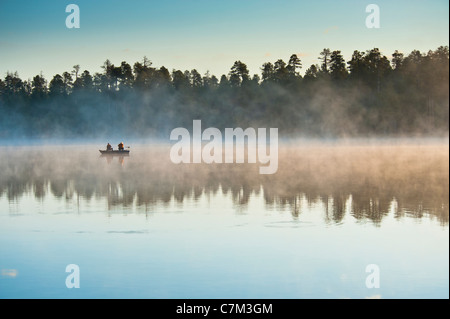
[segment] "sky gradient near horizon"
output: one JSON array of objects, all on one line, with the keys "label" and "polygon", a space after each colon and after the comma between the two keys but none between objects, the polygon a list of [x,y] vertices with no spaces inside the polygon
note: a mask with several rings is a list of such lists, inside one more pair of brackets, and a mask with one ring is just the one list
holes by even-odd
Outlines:
[{"label": "sky gradient near horizon", "polygon": [[[292,53],[298,54],[303,64],[302,75],[311,64],[319,63],[318,57],[323,48],[341,51],[347,61],[355,49],[363,51],[378,47],[388,58],[396,49],[407,54],[416,49],[425,52],[449,43],[449,2],[440,0],[424,1],[393,1],[381,0],[369,1],[345,0],[341,1],[325,0],[313,1],[275,0],[229,0],[225,1],[205,0],[188,1],[178,0],[154,1],[135,0],[131,1],[45,0],[41,1],[9,0],[0,0],[0,78],[4,78],[7,72],[18,72],[21,79],[29,79],[41,72],[49,82],[55,74],[73,70],[72,66],[77,64],[93,73],[102,71],[101,66],[107,58],[116,66],[125,61],[132,65],[147,56],[157,68],[164,66],[169,69],[191,70],[195,68],[202,74],[208,71],[218,77],[228,73],[235,60],[240,60],[248,65],[251,74],[259,74],[262,63],[283,59],[286,63]],[[370,29],[365,26],[366,6],[372,2],[380,7],[380,29]],[[80,7],[80,29],[68,29],[64,23],[68,15],[65,11],[66,6],[73,3]]]}]

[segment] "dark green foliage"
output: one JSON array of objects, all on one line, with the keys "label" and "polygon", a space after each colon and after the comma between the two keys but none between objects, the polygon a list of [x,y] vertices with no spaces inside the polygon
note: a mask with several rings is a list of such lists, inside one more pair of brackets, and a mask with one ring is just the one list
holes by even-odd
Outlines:
[{"label": "dark green foliage", "polygon": [[0,138],[58,138],[119,136],[136,137],[167,137],[173,128],[182,126],[190,129],[193,119],[200,119],[205,127],[211,126],[223,129],[227,127],[278,127],[282,136],[306,136],[321,137],[449,135],[449,48],[442,46],[425,54],[415,50],[407,55],[395,51],[390,60],[376,48],[365,52],[355,51],[349,61],[345,61],[340,51],[325,49],[320,53],[321,65],[311,65],[301,77],[299,71],[303,67],[298,55],[292,54],[287,63],[280,59],[262,64],[260,74],[251,76],[246,64],[238,60],[231,66],[229,74],[218,78],[208,72],[202,76],[195,68],[189,71],[174,70],[170,72],[166,67],[154,68],[146,57],[132,66],[124,61],[117,67],[106,59],[102,72],[93,74],[75,64],[73,71],[55,75],[49,82],[41,75],[36,75],[32,80],[24,81],[15,73],[8,73],[0,83],[0,107],[3,116],[0,121]]}]

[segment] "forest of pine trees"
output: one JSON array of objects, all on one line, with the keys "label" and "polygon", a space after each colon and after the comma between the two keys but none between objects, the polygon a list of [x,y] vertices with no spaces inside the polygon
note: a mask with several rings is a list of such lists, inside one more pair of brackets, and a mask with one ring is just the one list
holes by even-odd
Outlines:
[{"label": "forest of pine trees", "polygon": [[22,80],[17,73],[8,72],[0,82],[0,139],[28,138],[35,139],[53,138],[140,137],[167,138],[174,127],[192,127],[192,119],[201,119],[203,127],[277,127],[281,136],[323,137],[386,136],[448,136],[449,126],[449,50],[447,45],[424,53],[415,50],[406,55],[395,50],[390,60],[376,48],[366,51],[354,51],[350,60],[346,62],[340,51],[323,50],[319,55],[320,65],[312,65],[302,72],[302,62],[294,53],[286,62],[282,59],[262,64],[259,74],[251,75],[245,63],[237,60],[231,67],[230,72],[219,77],[207,73],[202,75],[195,69],[185,71],[152,66],[152,62],[146,58],[132,66],[126,62],[114,66],[108,59],[102,67],[103,72],[93,74],[77,65],[62,74],[55,74],[51,80],[38,75],[29,80]]}]

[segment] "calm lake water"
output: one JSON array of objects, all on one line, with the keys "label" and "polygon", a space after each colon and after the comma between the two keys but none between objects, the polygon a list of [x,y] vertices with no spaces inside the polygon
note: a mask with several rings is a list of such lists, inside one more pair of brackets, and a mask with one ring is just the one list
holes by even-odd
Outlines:
[{"label": "calm lake water", "polygon": [[[273,175],[259,175],[259,164],[173,164],[169,157],[170,146],[158,144],[132,145],[129,157],[101,157],[98,151],[104,145],[7,147],[3,152],[0,171],[0,298],[377,298],[449,298],[449,149],[447,141],[363,143],[298,143],[280,146],[278,172]],[[79,266],[79,288],[67,288],[66,279],[74,274],[65,270],[70,263]],[[377,266],[366,273],[367,265]]]}]

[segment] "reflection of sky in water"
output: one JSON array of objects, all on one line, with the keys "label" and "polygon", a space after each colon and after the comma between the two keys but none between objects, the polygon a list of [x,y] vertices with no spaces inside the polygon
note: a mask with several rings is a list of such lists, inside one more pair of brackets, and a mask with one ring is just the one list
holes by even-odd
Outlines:
[{"label": "reflection of sky in water", "polygon": [[[266,206],[262,195],[252,196],[245,209],[234,205],[229,197],[219,192],[213,196],[203,195],[197,200],[186,200],[182,207],[174,201],[166,205],[155,206],[147,211],[116,208],[113,213],[104,212],[105,199],[80,200],[79,205],[47,196],[42,202],[28,195],[15,203],[9,203],[3,196],[0,202],[1,269],[16,269],[17,276],[3,275],[0,279],[0,297],[66,297],[205,298],[361,298],[379,295],[384,298],[448,297],[448,229],[432,219],[397,219],[393,210],[378,227],[371,223],[362,223],[347,212],[340,224],[324,222],[325,210],[323,205],[309,205],[305,199],[298,198],[299,217],[294,219],[289,210]],[[381,273],[381,286],[378,290],[365,288],[365,266],[372,263],[379,265]],[[80,266],[81,289],[66,289],[65,284],[65,266],[72,263]],[[14,212],[5,211],[12,204]]]},{"label": "reflection of sky in water", "polygon": [[[243,192],[222,191],[220,187],[215,192],[203,191],[195,195],[185,194],[181,202],[174,193],[169,199],[140,203],[136,194],[123,205],[120,199],[129,195],[125,184],[112,193],[95,191],[89,198],[79,196],[76,188],[68,181],[63,193],[55,197],[48,182],[37,196],[32,184],[18,196],[8,197],[4,191],[0,199],[0,298],[260,298],[448,298],[449,241],[448,220],[426,210],[417,218],[417,213],[407,214],[409,203],[403,199],[402,204],[391,198],[380,220],[355,213],[354,209],[361,206],[351,194],[311,199],[310,195],[298,192],[287,201],[269,201],[264,187],[250,191],[243,205],[239,199]],[[380,268],[380,289],[368,289],[365,285],[367,274],[364,268],[369,264],[377,264]],[[65,266],[76,263],[80,268],[80,289],[67,289]],[[364,208],[370,211],[377,200],[375,196]]]}]

